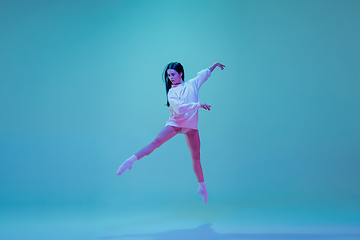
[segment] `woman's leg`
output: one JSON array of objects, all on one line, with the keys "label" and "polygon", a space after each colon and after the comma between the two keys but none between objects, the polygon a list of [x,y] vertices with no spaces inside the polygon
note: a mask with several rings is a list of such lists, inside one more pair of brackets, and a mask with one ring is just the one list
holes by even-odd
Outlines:
[{"label": "woman's leg", "polygon": [[198,130],[192,129],[190,129],[185,135],[186,141],[191,155],[193,167],[195,174],[199,183],[204,181],[203,173],[200,161],[200,140]]},{"label": "woman's leg", "polygon": [[171,126],[166,126],[157,136],[152,142],[143,148],[134,155],[139,159],[143,158],[143,157],[148,155],[152,153],[155,149],[159,147],[164,143],[173,137],[178,134],[180,128],[175,127]]},{"label": "woman's leg", "polygon": [[124,162],[119,168],[117,172],[117,175],[121,175],[126,169],[131,169],[134,162],[152,153],[155,149],[159,147],[164,143],[173,137],[178,133],[180,128],[178,128],[170,126],[166,126],[157,136],[152,142],[143,148]]},{"label": "woman's leg", "polygon": [[192,129],[190,129],[185,135],[187,143],[188,146],[191,154],[192,159],[193,169],[194,171],[200,186],[198,190],[198,193],[202,195],[205,203],[206,205],[208,199],[207,192],[204,181],[203,173],[201,164],[200,159],[200,141],[199,134],[198,130]]}]

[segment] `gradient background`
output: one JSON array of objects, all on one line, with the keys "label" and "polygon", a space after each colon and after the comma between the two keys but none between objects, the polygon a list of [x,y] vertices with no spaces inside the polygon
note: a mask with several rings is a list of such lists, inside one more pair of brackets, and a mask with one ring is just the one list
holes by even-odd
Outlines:
[{"label": "gradient background", "polygon": [[[79,1],[20,1],[1,0],[0,5],[0,212],[0,239],[94,239],[110,237],[117,239],[184,239],[198,239],[206,233],[209,239],[249,239],[241,233],[251,233],[251,239],[268,239],[260,234],[282,233],[307,234],[314,233],[339,234],[360,233],[360,30],[360,1],[234,1]],[[197,181],[192,171],[190,155],[183,135],[178,135],[149,156],[136,163],[133,169],[120,177],[115,174],[121,163],[151,141],[163,127],[169,116],[161,74],[166,64],[177,60],[185,66],[185,79],[191,79],[199,71],[218,61],[226,65],[226,70],[216,69],[200,91],[201,102],[212,105],[211,112],[200,110],[199,125],[203,169],[209,194],[209,204],[205,206],[197,192]],[[162,233],[166,235],[142,235],[129,237],[125,234]],[[293,235],[280,235],[278,239],[295,239]],[[227,233],[241,234],[227,238]],[[306,239],[314,239],[309,235],[300,235]]]}]

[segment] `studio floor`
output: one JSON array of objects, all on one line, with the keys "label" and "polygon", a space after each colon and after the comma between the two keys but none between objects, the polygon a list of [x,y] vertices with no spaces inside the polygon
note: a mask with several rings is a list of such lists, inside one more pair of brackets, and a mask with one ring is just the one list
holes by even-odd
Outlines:
[{"label": "studio floor", "polygon": [[146,206],[142,208],[131,206],[66,206],[28,206],[3,208],[0,221],[0,240],[67,240],[98,239],[141,240],[247,240],[267,239],[292,240],[318,240],[355,240],[360,239],[359,211],[348,207],[340,208],[335,208],[316,206],[288,206],[284,205],[235,207],[231,206],[216,206],[210,204],[199,207],[179,206]]}]

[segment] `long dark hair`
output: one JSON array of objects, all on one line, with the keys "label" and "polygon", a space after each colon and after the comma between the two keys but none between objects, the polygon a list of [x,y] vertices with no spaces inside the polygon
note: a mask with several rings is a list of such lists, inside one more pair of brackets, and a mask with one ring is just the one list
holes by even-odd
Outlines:
[{"label": "long dark hair", "polygon": [[168,100],[168,94],[170,87],[171,89],[172,84],[168,77],[167,69],[172,69],[176,70],[179,74],[182,72],[182,79],[184,82],[184,69],[181,63],[176,62],[172,62],[168,64],[165,67],[163,74],[164,84],[165,82],[166,94],[167,102],[166,104],[169,108],[170,104]]}]

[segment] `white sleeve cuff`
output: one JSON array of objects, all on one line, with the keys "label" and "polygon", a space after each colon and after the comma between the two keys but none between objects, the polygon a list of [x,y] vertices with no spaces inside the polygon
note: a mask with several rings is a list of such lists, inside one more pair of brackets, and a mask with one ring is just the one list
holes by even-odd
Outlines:
[{"label": "white sleeve cuff", "polygon": [[210,77],[211,73],[211,71],[208,67],[206,70],[208,77]]}]

